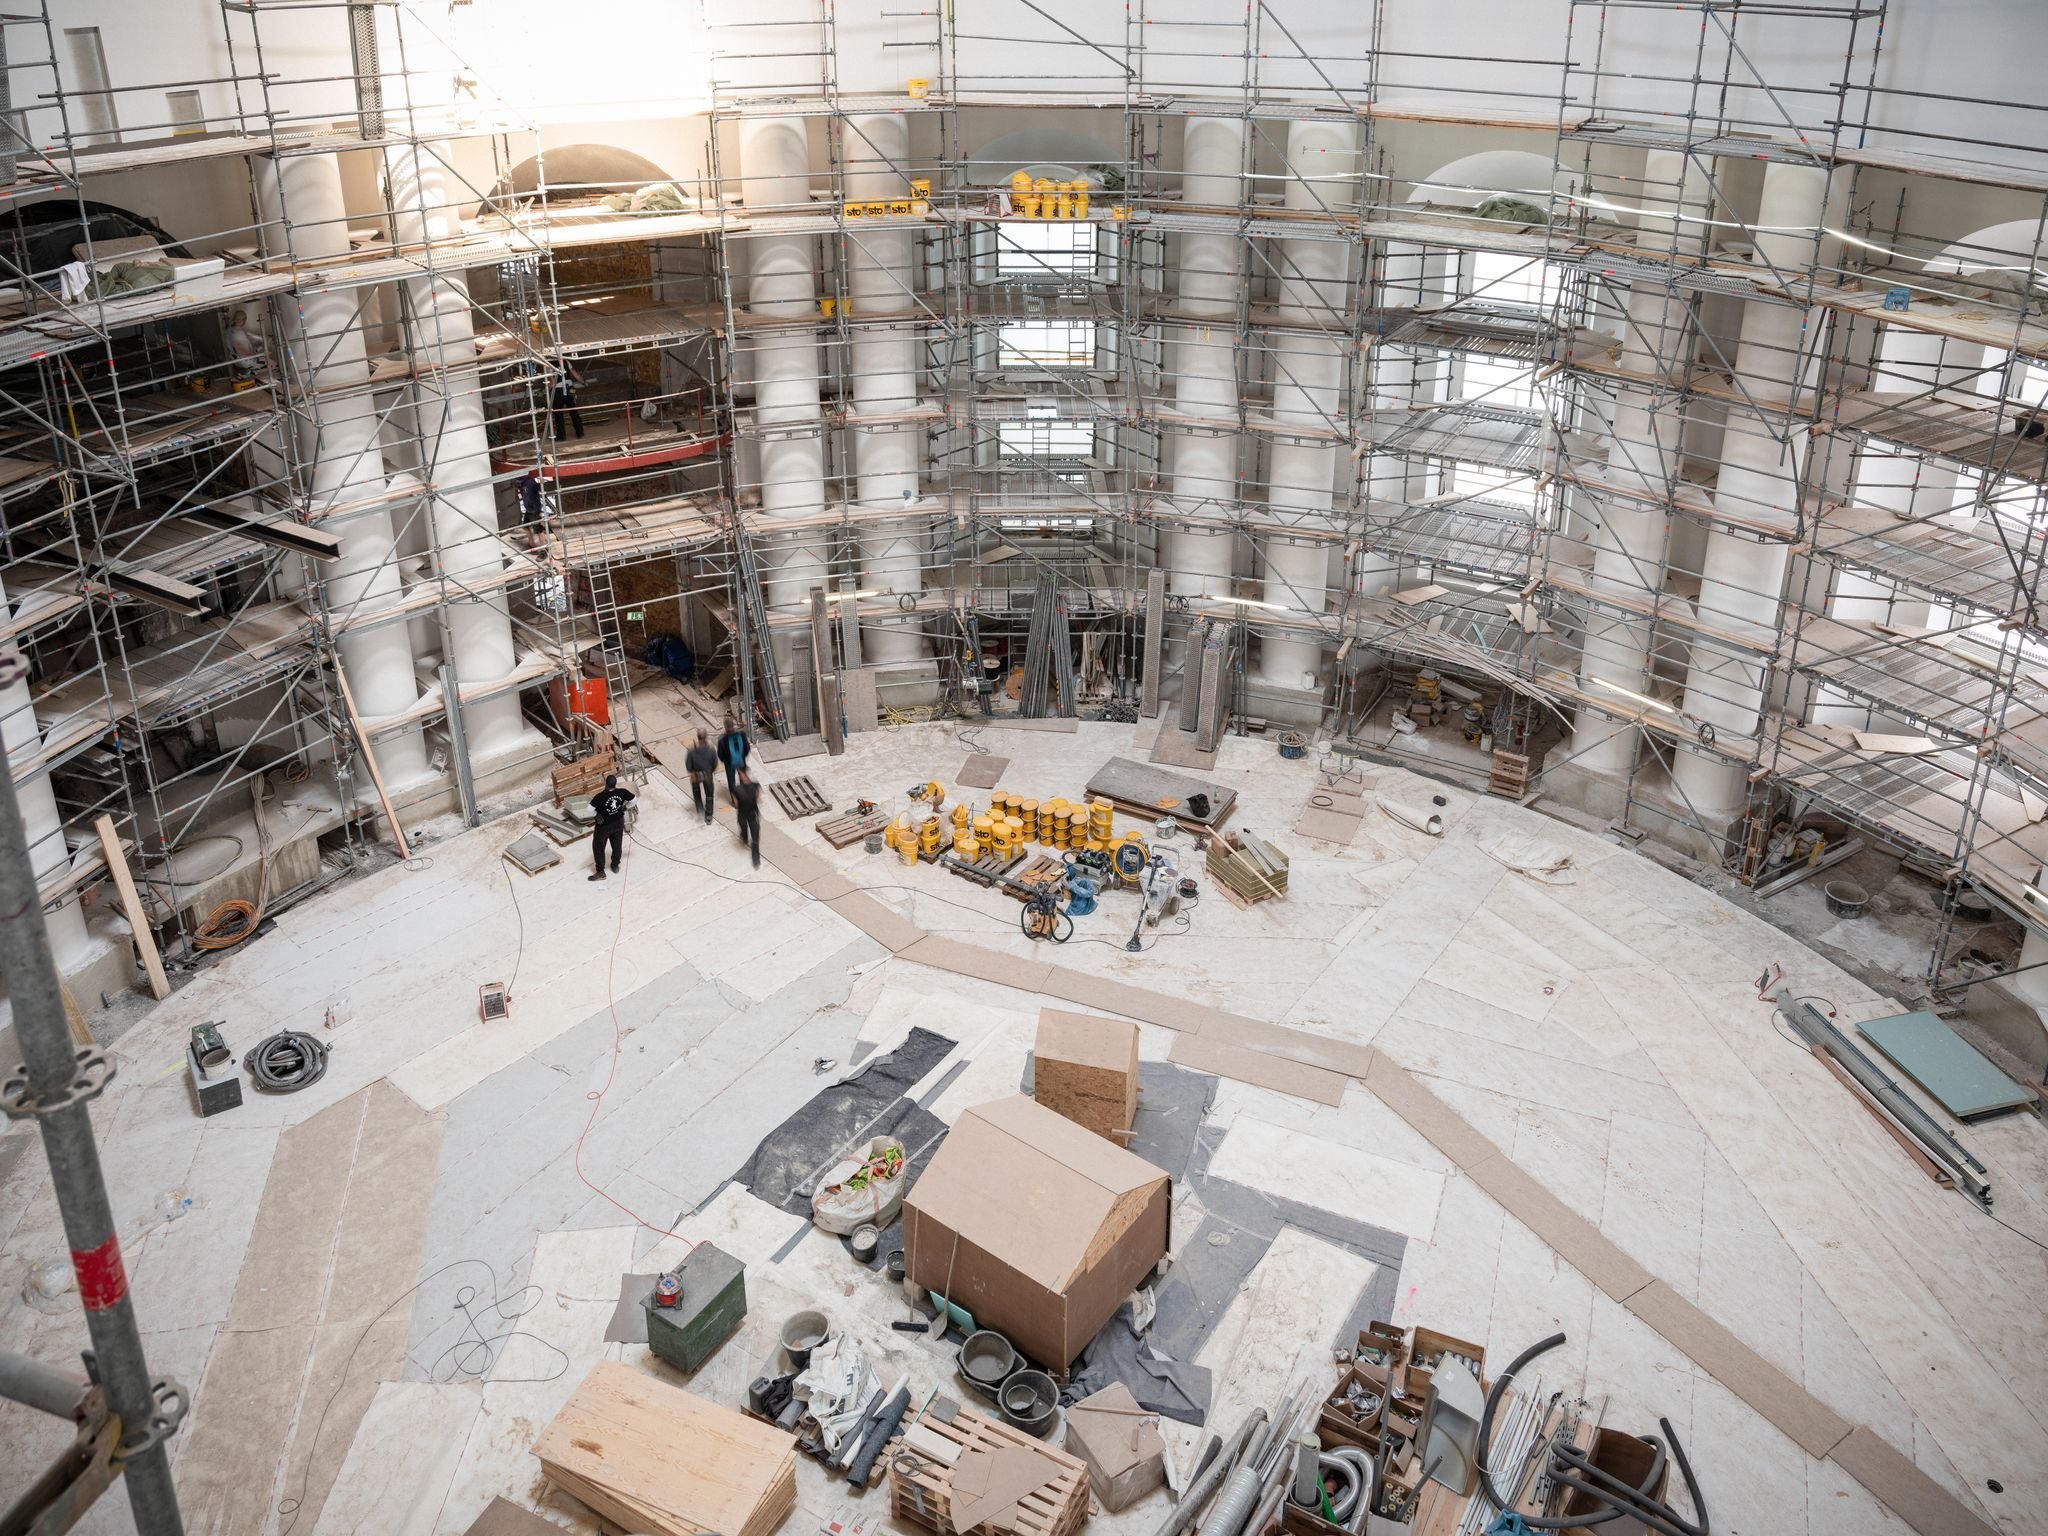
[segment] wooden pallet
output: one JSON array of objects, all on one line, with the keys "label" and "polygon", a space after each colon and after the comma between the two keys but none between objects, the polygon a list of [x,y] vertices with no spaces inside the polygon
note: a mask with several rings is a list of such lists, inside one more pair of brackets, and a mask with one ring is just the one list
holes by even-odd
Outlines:
[{"label": "wooden pallet", "polygon": [[1019,866],[1027,856],[1019,851],[1004,855],[984,853],[970,863],[950,856],[944,862],[946,867],[953,873],[983,886],[994,886]]},{"label": "wooden pallet", "polygon": [[853,812],[815,822],[815,829],[834,849],[843,849],[873,833],[878,833],[888,825],[889,817],[878,810],[865,815]]},{"label": "wooden pallet", "polygon": [[[970,1408],[961,1407],[950,1425],[929,1417],[918,1421],[935,1433],[962,1446],[961,1455],[977,1448],[993,1453],[1008,1448],[1025,1448],[1045,1458],[1048,1481],[1019,1501],[1014,1522],[1004,1526],[1022,1536],[1072,1536],[1086,1518],[1091,1504],[1087,1465],[1074,1456],[1028,1436]],[[900,1436],[889,1446],[888,1462],[893,1517],[944,1536],[960,1536],[950,1521],[952,1468],[915,1454]]]},{"label": "wooden pallet", "polygon": [[800,820],[819,815],[832,810],[832,804],[807,775],[798,775],[773,783],[768,786],[789,820]]},{"label": "wooden pallet", "polygon": [[616,771],[616,756],[612,750],[606,748],[569,764],[555,766],[552,771],[552,785],[555,802],[561,803],[581,795],[593,794],[603,786],[605,776]]},{"label": "wooden pallet", "polygon": [[1529,773],[1529,759],[1526,755],[1497,749],[1493,754],[1488,790],[1491,794],[1519,800],[1526,793]]},{"label": "wooden pallet", "polygon": [[1028,892],[1020,891],[1017,887],[1043,887],[1049,889],[1057,886],[1066,879],[1064,861],[1052,855],[1037,855],[1031,857],[1021,870],[1014,871],[1008,877],[1012,884],[1004,888],[1019,901],[1027,900]]}]

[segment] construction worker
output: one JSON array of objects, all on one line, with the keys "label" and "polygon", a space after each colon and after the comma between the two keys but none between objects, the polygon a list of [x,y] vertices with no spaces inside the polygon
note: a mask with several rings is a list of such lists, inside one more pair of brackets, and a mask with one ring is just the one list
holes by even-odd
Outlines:
[{"label": "construction worker", "polygon": [[739,775],[746,765],[751,752],[751,743],[745,732],[733,718],[728,716],[725,723],[725,729],[717,744],[717,758],[725,767],[729,794],[737,805],[737,784]]},{"label": "construction worker", "polygon": [[540,466],[536,462],[517,483],[521,525],[529,527],[541,524],[544,517],[544,498]]},{"label": "construction worker", "polygon": [[550,405],[555,438],[559,441],[564,439],[572,426],[575,438],[580,439],[585,436],[585,426],[578,402],[578,391],[583,381],[580,372],[572,362],[565,361],[553,384]]},{"label": "construction worker", "polygon": [[753,867],[758,868],[761,862],[760,844],[759,785],[745,768],[740,767],[733,791],[740,834],[750,847]]},{"label": "construction worker", "polygon": [[627,808],[635,798],[632,792],[619,787],[616,774],[607,774],[603,789],[591,798],[590,805],[596,819],[593,828],[592,847],[595,869],[587,880],[600,882],[606,878],[606,850],[609,845],[611,872],[620,871]]},{"label": "construction worker", "polygon": [[686,754],[685,765],[690,781],[693,803],[707,825],[713,822],[715,804],[713,778],[717,758],[707,734],[700,731]]}]

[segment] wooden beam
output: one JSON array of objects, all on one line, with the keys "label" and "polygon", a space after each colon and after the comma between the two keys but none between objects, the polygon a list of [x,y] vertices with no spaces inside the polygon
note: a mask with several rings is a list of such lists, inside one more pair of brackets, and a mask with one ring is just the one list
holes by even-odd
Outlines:
[{"label": "wooden beam", "polygon": [[1159,714],[1161,698],[1161,675],[1165,618],[1166,570],[1156,568],[1147,574],[1140,704],[1140,715],[1145,718],[1154,718]]},{"label": "wooden beam", "polygon": [[335,673],[357,746],[369,773],[401,859],[407,859],[411,857],[402,826],[387,793],[366,732],[363,727],[344,668],[337,666]]},{"label": "wooden beam", "polygon": [[188,509],[181,515],[206,526],[240,535],[258,542],[327,560],[339,558],[340,537],[287,520],[250,516],[225,507],[202,506]]},{"label": "wooden beam", "polygon": [[153,935],[152,929],[126,861],[115,825],[110,815],[103,814],[95,821],[95,828],[124,913],[131,924],[135,942],[154,997],[160,1001],[168,997],[171,990]]},{"label": "wooden beam", "polygon": [[819,726],[830,756],[842,755],[845,749],[845,732],[841,709],[839,677],[831,662],[830,626],[826,591],[822,585],[810,588],[812,669],[819,715]]}]

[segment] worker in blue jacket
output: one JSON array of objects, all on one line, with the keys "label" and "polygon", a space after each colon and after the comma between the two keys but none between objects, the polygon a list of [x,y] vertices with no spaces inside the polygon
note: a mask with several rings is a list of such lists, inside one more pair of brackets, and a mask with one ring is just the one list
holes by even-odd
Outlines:
[{"label": "worker in blue jacket", "polygon": [[746,766],[751,752],[751,743],[746,733],[732,717],[727,717],[724,731],[717,744],[718,761],[724,766],[729,796],[737,805],[737,788],[740,771]]}]

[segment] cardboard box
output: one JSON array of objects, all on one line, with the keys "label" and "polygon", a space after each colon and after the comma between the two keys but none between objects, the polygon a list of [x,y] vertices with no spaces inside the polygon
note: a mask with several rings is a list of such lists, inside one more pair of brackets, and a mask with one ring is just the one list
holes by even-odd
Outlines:
[{"label": "cardboard box", "polygon": [[964,1111],[903,1204],[907,1278],[969,1312],[980,1327],[998,1329],[1026,1354],[1054,1371],[1064,1371],[1167,1250],[1170,1197],[1168,1174],[1021,1094]]},{"label": "cardboard box", "polygon": [[[1588,1459],[1600,1470],[1634,1487],[1641,1487],[1655,1460],[1655,1451],[1637,1436],[1602,1427],[1596,1431]],[[1565,1529],[1564,1536],[1593,1536],[1597,1533],[1613,1533],[1617,1536],[1641,1536],[1645,1529],[1638,1521],[1624,1517],[1594,1526],[1572,1526]],[[1569,1491],[1560,1511],[1565,1516],[1592,1514],[1599,1506],[1578,1489]],[[1652,1498],[1663,1498],[1669,1474],[1668,1461],[1650,1490]]]},{"label": "cardboard box", "polygon": [[1139,1030],[1134,1023],[1042,1007],[1034,1047],[1034,1099],[1100,1136],[1123,1144],[1132,1129],[1137,1108]]},{"label": "cardboard box", "polygon": [[1409,1392],[1419,1395],[1429,1386],[1437,1359],[1445,1352],[1462,1358],[1483,1388],[1487,1385],[1484,1369],[1485,1353],[1484,1346],[1419,1326],[1414,1330],[1407,1373]]},{"label": "cardboard box", "polygon": [[1126,1385],[1118,1382],[1070,1406],[1066,1414],[1065,1448],[1087,1464],[1091,1486],[1104,1509],[1114,1514],[1165,1484],[1164,1444],[1154,1415],[1144,1414]]}]

